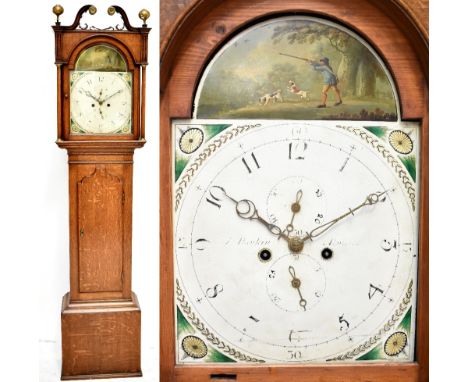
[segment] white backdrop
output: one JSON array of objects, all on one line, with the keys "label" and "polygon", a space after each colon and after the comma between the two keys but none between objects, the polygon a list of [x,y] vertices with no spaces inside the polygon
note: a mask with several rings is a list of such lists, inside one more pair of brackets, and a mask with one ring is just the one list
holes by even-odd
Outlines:
[{"label": "white backdrop", "polygon": [[[24,363],[25,355],[31,349],[18,341],[18,335],[37,339],[31,346],[39,350],[39,373],[41,382],[59,381],[61,364],[60,319],[61,298],[69,289],[68,226],[68,188],[67,153],[54,144],[56,137],[56,68],[54,64],[54,36],[51,26],[56,21],[51,9],[55,3],[50,1],[21,1],[11,5],[11,11],[2,14],[2,18],[8,18],[11,26],[32,28],[20,31],[17,42],[13,29],[9,31],[9,37],[2,36],[2,72],[11,82],[11,87],[3,90],[1,105],[2,114],[7,113],[6,123],[2,123],[2,155],[1,240],[1,257],[8,257],[8,271],[13,283],[3,291],[11,295],[12,299],[21,299],[22,314],[5,307],[1,312],[8,311],[6,321],[11,323],[5,334],[11,337],[16,360],[0,359],[2,374],[11,372],[12,377],[3,381],[35,381],[28,376],[35,357]],[[133,244],[133,288],[139,299],[142,310],[142,365],[145,381],[157,381],[159,330],[158,290],[159,276],[158,270],[159,220],[158,199],[159,159],[158,155],[159,85],[158,59],[159,55],[159,26],[158,3],[148,0],[118,1],[126,11],[133,25],[140,26],[142,22],[137,15],[142,8],[148,8],[152,14],[147,24],[154,29],[149,34],[149,65],[147,69],[147,118],[146,138],[148,142],[143,149],[136,150],[134,160]],[[115,2],[92,0],[98,11],[94,16],[85,15],[83,21],[91,25],[104,27],[121,23],[120,16],[107,16],[107,7]],[[88,2],[72,0],[58,0],[65,10],[61,18],[63,26],[71,24],[79,7]],[[5,60],[17,56],[22,62],[13,70],[4,69]]]},{"label": "white backdrop", "polygon": [[[68,221],[66,152],[56,147],[56,73],[54,63],[54,38],[50,27],[55,21],[51,11],[54,1],[21,0],[2,2],[0,16],[0,132],[0,289],[1,297],[0,320],[0,379],[7,382],[58,381],[60,370],[60,305],[62,295],[68,291]],[[430,311],[431,333],[431,381],[458,381],[463,374],[466,355],[466,284],[468,264],[466,241],[467,214],[466,189],[468,129],[465,112],[467,105],[466,49],[464,43],[468,35],[466,28],[467,3],[455,0],[431,1],[431,166],[431,225],[431,302]],[[134,186],[133,269],[133,289],[139,297],[142,309],[142,363],[145,381],[157,381],[159,344],[158,259],[158,197],[159,158],[158,147],[158,76],[159,28],[158,3],[154,0],[122,0],[117,3],[126,9],[133,24],[139,24],[138,11],[145,6],[153,13],[148,23],[154,28],[150,35],[150,52],[148,72],[147,145],[135,153]],[[105,12],[111,1],[93,0],[99,11],[92,19],[93,24],[106,25],[115,23],[116,17],[109,20]],[[64,24],[71,23],[78,9],[85,1],[59,0],[66,10],[62,18]]]}]

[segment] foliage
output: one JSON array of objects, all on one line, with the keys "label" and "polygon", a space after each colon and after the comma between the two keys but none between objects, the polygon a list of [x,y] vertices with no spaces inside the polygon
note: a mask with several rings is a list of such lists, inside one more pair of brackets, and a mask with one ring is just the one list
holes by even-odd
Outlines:
[{"label": "foliage", "polygon": [[179,336],[183,333],[192,333],[195,331],[194,330],[190,324],[186,319],[178,307],[177,308],[177,335]]},{"label": "foliage", "polygon": [[177,180],[181,174],[183,170],[187,164],[188,163],[188,159],[184,157],[177,157],[176,155],[175,168],[175,180]]},{"label": "foliage", "polygon": [[327,39],[331,46],[341,53],[346,55],[346,50],[348,49],[352,39],[350,35],[330,26],[306,21],[301,20],[297,21],[291,21],[280,25],[274,28],[274,32],[272,38],[274,44],[278,44],[282,38],[286,38],[290,44],[309,44],[311,45],[323,38]]},{"label": "foliage", "polygon": [[357,361],[370,360],[376,360],[384,358],[380,349],[380,346],[376,346],[371,350],[360,357],[356,359]]},{"label": "foliage", "polygon": [[[294,101],[286,100],[282,103],[275,103],[266,105],[252,104],[239,108],[221,111],[210,115],[211,118],[256,119],[278,119],[285,118],[289,119],[306,120],[322,119],[327,120],[351,120],[384,121],[396,121],[397,119],[393,105],[389,103],[380,103],[378,108],[372,102],[362,102],[349,100],[337,107],[317,108],[319,100],[303,101],[296,99]],[[203,106],[199,106],[199,116],[203,117],[209,113]],[[374,107],[373,111],[369,111],[362,106]]]},{"label": "foliage", "polygon": [[[269,86],[278,89],[284,89],[287,84],[289,80],[295,80],[301,77],[301,76],[297,69],[294,65],[290,64],[273,64],[273,70],[269,71],[267,75]],[[267,90],[266,88],[261,90]]]},{"label": "foliage", "polygon": [[221,132],[227,128],[231,126],[231,124],[207,124],[209,125],[204,125],[204,128],[206,136],[206,140],[210,139]]},{"label": "foliage", "polygon": [[[319,104],[323,83],[322,76],[306,62],[278,54],[285,53],[316,60],[322,57],[328,57],[332,68],[339,80],[338,85],[345,104],[355,101],[363,101],[363,110],[345,110],[339,113],[327,111],[328,119],[345,119],[368,120],[395,120],[396,108],[392,88],[385,72],[379,61],[367,47],[351,35],[333,26],[311,20],[294,20],[289,19],[276,21],[265,27],[252,28],[242,39],[235,40],[211,65],[209,74],[205,78],[197,105],[197,118],[230,118],[238,111],[245,118],[257,118],[257,114],[263,115],[266,110],[256,110],[260,98],[279,90],[285,102],[296,103],[301,111],[303,99],[296,94],[289,91],[289,80],[294,81],[299,88],[307,92],[307,98]],[[277,103],[272,111],[278,118],[300,118],[296,116],[278,114],[281,104]],[[314,110],[304,113],[317,116],[322,115],[322,111]],[[329,102],[333,102],[333,91],[329,91]],[[251,109],[255,111],[252,115],[242,113]]]},{"label": "foliage", "polygon": [[232,363],[236,363],[237,361],[223,354],[217,350],[213,348],[210,347],[209,354],[207,358],[208,363],[209,362],[217,362]]},{"label": "foliage", "polygon": [[399,326],[399,328],[403,329],[404,330],[409,334],[410,333],[411,325],[411,315],[412,309],[411,307],[405,315]]},{"label": "foliage", "polygon": [[383,127],[375,126],[366,126],[364,128],[379,138],[383,138],[385,135],[387,131],[387,128]]},{"label": "foliage", "polygon": [[416,160],[415,156],[411,155],[412,156],[405,156],[407,157],[400,156],[400,159],[408,171],[414,182],[416,182]]}]

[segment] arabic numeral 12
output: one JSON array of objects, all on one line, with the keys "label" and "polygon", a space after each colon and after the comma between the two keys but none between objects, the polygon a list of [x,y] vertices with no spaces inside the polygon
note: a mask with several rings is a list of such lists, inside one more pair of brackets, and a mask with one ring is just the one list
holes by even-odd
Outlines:
[{"label": "arabic numeral 12", "polygon": [[288,146],[288,159],[293,160],[304,160],[305,158],[305,153],[307,149],[307,144],[306,142],[302,142],[294,143],[290,142]]}]

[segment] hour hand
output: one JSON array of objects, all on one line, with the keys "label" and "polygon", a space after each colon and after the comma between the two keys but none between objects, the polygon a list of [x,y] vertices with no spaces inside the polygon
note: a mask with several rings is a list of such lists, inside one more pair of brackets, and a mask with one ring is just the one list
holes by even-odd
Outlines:
[{"label": "hour hand", "polygon": [[273,234],[277,236],[282,237],[287,240],[289,239],[282,231],[278,226],[269,222],[260,216],[256,207],[253,201],[247,199],[243,199],[238,201],[231,196],[220,186],[215,186],[223,192],[228,199],[235,203],[236,212],[239,217],[245,219],[256,220],[262,224]]},{"label": "hour hand", "polygon": [[99,99],[94,96],[90,91],[86,90],[84,90],[84,94],[89,97],[93,99],[97,102],[100,103]]}]

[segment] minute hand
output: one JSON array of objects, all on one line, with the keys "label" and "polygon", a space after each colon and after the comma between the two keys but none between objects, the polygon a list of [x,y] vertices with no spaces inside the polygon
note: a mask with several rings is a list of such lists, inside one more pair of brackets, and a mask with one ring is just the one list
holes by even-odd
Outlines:
[{"label": "minute hand", "polygon": [[118,94],[124,91],[122,90],[124,89],[121,89],[119,90],[107,97],[103,100],[102,99],[101,103],[107,102],[106,101]]},{"label": "minute hand", "polygon": [[329,229],[334,225],[343,219],[350,215],[354,215],[354,211],[355,212],[365,206],[372,205],[377,203],[382,200],[379,198],[388,191],[384,191],[379,193],[372,193],[367,196],[363,203],[352,209],[340,216],[332,220],[317,227],[308,233],[304,239],[304,240],[308,238],[311,240],[322,234]]}]

